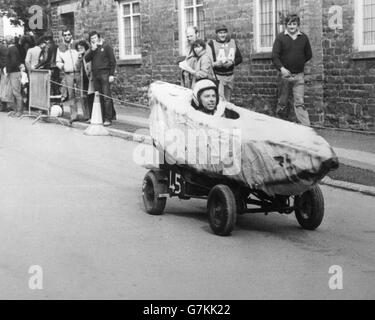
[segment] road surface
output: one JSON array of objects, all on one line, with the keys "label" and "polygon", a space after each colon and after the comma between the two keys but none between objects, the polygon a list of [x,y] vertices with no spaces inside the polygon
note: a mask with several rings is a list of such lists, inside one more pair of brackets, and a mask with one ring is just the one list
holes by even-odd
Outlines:
[{"label": "road surface", "polygon": [[[132,156],[137,144],[112,137],[86,137],[81,131],[53,124],[41,123],[32,126],[30,119],[11,119],[0,113],[0,299],[252,299],[375,299],[375,198],[323,186],[326,202],[326,217],[318,232],[308,232],[299,228],[294,216],[271,215],[267,217],[260,215],[239,217],[237,226],[231,237],[221,238],[213,235],[208,225],[204,201],[168,201],[165,216],[155,217],[144,214],[141,193],[142,180],[146,171],[135,163]],[[343,271],[343,290],[330,290],[330,266],[340,266]],[[40,275],[42,290],[32,290],[32,278]],[[42,273],[34,273],[30,266],[40,266]]]}]

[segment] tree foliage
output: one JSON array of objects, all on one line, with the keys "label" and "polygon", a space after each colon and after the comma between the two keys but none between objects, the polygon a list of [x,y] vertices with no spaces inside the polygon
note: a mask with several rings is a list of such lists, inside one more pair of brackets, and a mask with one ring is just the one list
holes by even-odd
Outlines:
[{"label": "tree foliage", "polygon": [[[33,13],[30,13],[29,10],[32,6],[36,5],[40,6],[43,10],[43,30],[48,29],[48,21],[49,21],[48,17],[50,13],[50,9],[49,0],[0,0],[0,15],[4,15],[10,18],[12,24],[17,25],[23,25],[26,31],[30,31],[29,24],[29,20],[33,15]],[[42,30],[38,31],[41,32]]]}]

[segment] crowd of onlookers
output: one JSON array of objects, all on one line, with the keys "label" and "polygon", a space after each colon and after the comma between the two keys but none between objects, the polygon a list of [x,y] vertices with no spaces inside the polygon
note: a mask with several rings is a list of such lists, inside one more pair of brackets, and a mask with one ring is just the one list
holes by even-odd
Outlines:
[{"label": "crowd of onlookers", "polygon": [[[48,32],[37,39],[31,35],[25,35],[19,38],[8,38],[0,44],[0,89],[1,111],[13,111],[10,115],[20,118],[28,104],[29,98],[30,74],[34,71],[40,69],[50,70],[51,80],[51,96],[61,96],[60,103],[64,103],[70,106],[70,122],[77,121],[79,107],[83,112],[83,120],[90,122],[95,92],[99,92],[104,126],[110,126],[116,117],[116,113],[111,96],[111,85],[114,81],[114,76],[116,65],[116,60],[112,47],[95,31],[91,32],[87,38],[79,41],[74,41],[72,31],[66,28],[61,33],[62,38],[58,46],[55,42],[52,32]],[[234,84],[234,77],[235,67],[242,63],[243,59],[236,41],[231,37],[227,26],[219,25],[216,29],[216,38],[207,42],[199,38],[197,27],[188,27],[186,31],[188,50],[186,58],[178,64],[182,71],[181,78],[181,84],[186,87],[194,89],[199,81],[203,80],[212,87],[212,82],[217,92],[217,100],[231,101]],[[279,94],[276,115],[281,118],[286,118],[290,91],[293,91],[293,104],[295,113],[299,121],[305,125],[310,125],[309,115],[304,104],[304,69],[306,62],[313,58],[309,39],[300,29],[300,18],[294,14],[290,14],[285,19],[285,30],[276,37],[273,47],[272,56],[274,65],[279,71],[280,78]]]},{"label": "crowd of onlookers", "polygon": [[[114,76],[116,61],[112,47],[102,39],[99,33],[95,31],[90,33],[88,39],[83,39],[75,42],[71,30],[64,28],[61,33],[62,39],[59,45],[56,44],[52,33],[48,32],[37,38],[31,34],[27,34],[21,37],[9,37],[0,43],[0,65],[1,69],[0,82],[0,98],[1,102],[0,111],[7,112],[13,117],[21,117],[29,102],[30,74],[36,70],[50,70],[50,93],[51,97],[57,98],[59,103],[70,106],[70,123],[79,120],[78,115],[79,107],[83,112],[83,120],[90,122],[95,91],[99,91],[104,125],[109,127],[116,118],[116,114],[111,96],[111,85],[114,81]],[[32,83],[33,87],[39,83]]]},{"label": "crowd of onlookers", "polygon": [[[186,34],[188,45],[188,52],[185,59],[179,65],[182,70],[182,77],[181,82],[183,86],[193,89],[196,93],[200,95],[204,88],[200,82],[198,91],[196,85],[202,80],[204,80],[205,86],[212,90],[212,82],[216,84],[218,91],[221,100],[231,101],[234,84],[234,75],[235,67],[242,63],[243,59],[239,48],[235,40],[231,38],[227,26],[223,25],[219,25],[216,29],[216,38],[207,42],[199,38],[198,28],[192,27],[187,28]],[[284,26],[284,31],[277,36],[274,42],[272,53],[272,58],[274,65],[279,72],[279,81],[278,100],[276,112],[276,116],[283,119],[287,119],[290,113],[289,100],[290,92],[293,92],[293,103],[294,111],[299,122],[304,125],[310,126],[309,115],[304,103],[304,91],[305,87],[304,72],[305,65],[312,57],[311,45],[307,36],[300,29],[301,22],[299,16],[295,14],[290,14],[285,17]],[[212,110],[205,110],[211,114]],[[216,99],[211,99],[212,104]]]}]

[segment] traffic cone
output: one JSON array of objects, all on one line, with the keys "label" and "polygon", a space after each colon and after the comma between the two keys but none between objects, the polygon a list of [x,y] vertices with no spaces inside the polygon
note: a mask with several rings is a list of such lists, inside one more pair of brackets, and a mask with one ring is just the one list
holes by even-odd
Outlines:
[{"label": "traffic cone", "polygon": [[103,121],[100,101],[99,92],[95,92],[95,97],[93,105],[92,115],[90,123],[90,125],[84,132],[85,135],[92,136],[106,136],[110,135],[109,131],[103,126]]}]

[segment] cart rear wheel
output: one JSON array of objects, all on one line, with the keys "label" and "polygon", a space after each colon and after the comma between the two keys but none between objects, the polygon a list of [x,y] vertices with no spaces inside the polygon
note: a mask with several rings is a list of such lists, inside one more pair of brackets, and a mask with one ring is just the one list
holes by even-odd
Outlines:
[{"label": "cart rear wheel", "polygon": [[234,195],[232,191],[228,186],[224,185],[216,185],[211,191],[208,198],[208,205],[207,205],[209,217],[210,226],[213,231],[216,235],[223,236],[229,236],[233,230],[236,222],[237,215],[236,204],[236,200]]},{"label": "cart rear wheel", "polygon": [[297,220],[302,227],[307,230],[314,230],[318,228],[321,224],[324,216],[324,199],[323,194],[319,186],[315,186],[315,187],[307,191],[303,195],[295,197],[295,213]]},{"label": "cart rear wheel", "polygon": [[167,198],[159,198],[160,193],[158,192],[159,188],[159,183],[156,176],[154,172],[150,171],[146,175],[143,181],[143,185],[142,189],[144,205],[147,213],[153,215],[162,215],[164,211],[166,204]]}]

